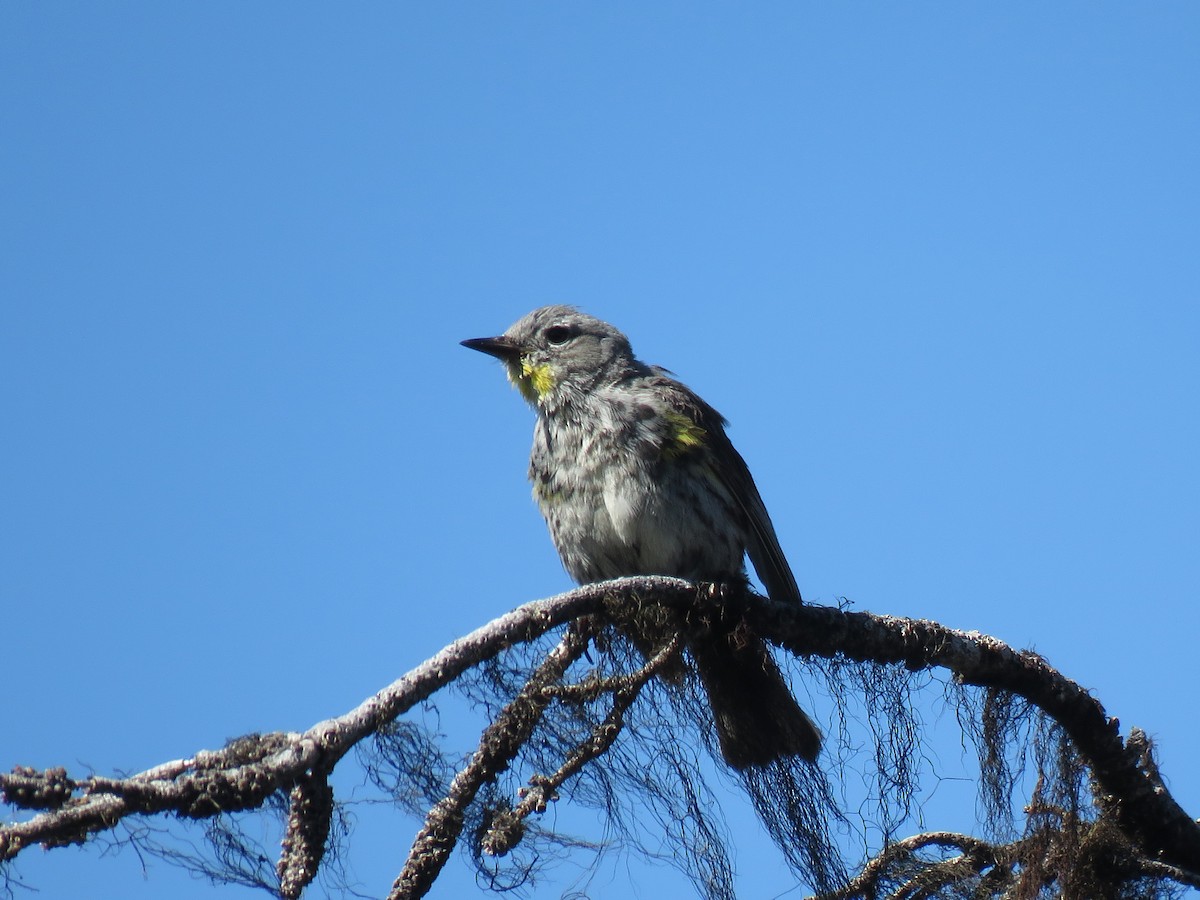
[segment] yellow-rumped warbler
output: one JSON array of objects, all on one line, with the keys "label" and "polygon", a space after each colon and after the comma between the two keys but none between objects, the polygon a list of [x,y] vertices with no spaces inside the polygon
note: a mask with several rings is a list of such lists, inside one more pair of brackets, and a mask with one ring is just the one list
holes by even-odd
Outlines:
[{"label": "yellow-rumped warbler", "polygon": [[[529,470],[534,495],[567,572],[580,584],[631,575],[658,574],[712,582],[745,582],[744,557],[747,553],[772,600],[801,603],[800,594],[762,500],[745,463],[725,434],[723,417],[664,370],[638,361],[626,336],[607,323],[567,306],[546,306],[527,314],[500,336],[462,341],[463,345],[501,359],[512,382],[538,412]],[[813,761],[820,750],[820,733],[795,701],[764,644],[753,635],[719,633],[688,645],[712,708],[721,751],[728,764],[739,769],[794,755]]]}]

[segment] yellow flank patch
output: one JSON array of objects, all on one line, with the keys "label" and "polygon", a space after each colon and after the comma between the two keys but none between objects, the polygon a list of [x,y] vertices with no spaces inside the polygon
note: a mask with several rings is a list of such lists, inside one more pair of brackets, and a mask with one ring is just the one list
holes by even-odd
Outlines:
[{"label": "yellow flank patch", "polygon": [[683,414],[674,412],[667,412],[664,417],[669,424],[670,430],[664,443],[663,452],[664,456],[669,459],[678,457],[694,449],[704,446],[706,435],[705,429]]},{"label": "yellow flank patch", "polygon": [[533,487],[533,494],[537,502],[547,505],[561,503],[565,498],[563,491],[557,490],[542,482],[536,482]]}]

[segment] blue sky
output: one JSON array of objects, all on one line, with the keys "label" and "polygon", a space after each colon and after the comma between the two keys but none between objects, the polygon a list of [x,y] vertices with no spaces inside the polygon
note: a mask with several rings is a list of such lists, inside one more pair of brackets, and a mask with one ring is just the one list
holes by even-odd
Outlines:
[{"label": "blue sky", "polygon": [[[514,4],[54,3],[0,4],[0,370],[3,410],[0,565],[7,695],[0,763],[133,771],[252,730],[299,729],[349,708],[451,640],[513,606],[569,587],[523,481],[532,417],[494,365],[457,341],[498,332],[535,305],[567,301],[620,325],[646,360],[668,366],[724,413],[757,479],[806,598],[981,630],[1039,653],[1100,696],[1111,714],[1154,735],[1175,796],[1200,816],[1199,729],[1189,687],[1197,681],[1200,333],[1200,12],[1194,4]],[[23,859],[16,873],[47,897],[250,897],[242,888],[214,889],[159,861],[68,850]],[[363,807],[350,868],[364,893],[381,895],[400,866],[417,822]],[[792,883],[757,835],[738,847],[744,897],[776,897]],[[671,872],[620,863],[590,884],[594,896],[649,896],[680,887]],[[931,710],[933,760],[948,778],[962,763],[952,718]],[[432,896],[471,896],[474,886],[459,860]],[[536,894],[551,898],[574,883],[568,872]],[[748,813],[731,809],[732,828],[755,835]]]}]

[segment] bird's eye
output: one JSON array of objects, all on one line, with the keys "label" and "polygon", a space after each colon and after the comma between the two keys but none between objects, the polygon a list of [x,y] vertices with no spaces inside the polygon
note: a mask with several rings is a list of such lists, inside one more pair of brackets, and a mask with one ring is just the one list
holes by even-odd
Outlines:
[{"label": "bird's eye", "polygon": [[561,345],[567,342],[571,336],[571,331],[566,325],[553,325],[546,328],[544,334],[549,343],[555,345]]}]

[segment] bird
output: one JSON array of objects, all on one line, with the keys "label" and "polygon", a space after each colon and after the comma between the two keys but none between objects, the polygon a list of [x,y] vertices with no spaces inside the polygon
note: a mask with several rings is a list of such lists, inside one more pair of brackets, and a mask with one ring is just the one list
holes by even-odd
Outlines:
[{"label": "bird", "polygon": [[[461,345],[501,360],[508,377],[537,413],[528,473],[533,494],[566,572],[577,584],[587,584],[632,575],[665,575],[699,582],[748,585],[745,563],[747,555],[772,601],[802,604],[801,594],[749,468],[726,434],[726,419],[667,370],[638,360],[626,335],[612,325],[571,306],[551,305],[532,310],[498,336],[463,340]],[[709,701],[721,755],[737,771],[795,757],[814,763],[820,751],[822,734],[796,701],[762,640],[745,629],[714,629],[703,637],[689,639],[687,648]],[[649,632],[631,636],[640,649],[662,637]]]}]

